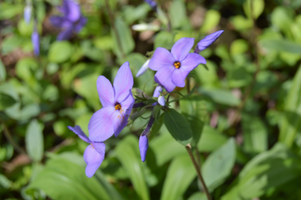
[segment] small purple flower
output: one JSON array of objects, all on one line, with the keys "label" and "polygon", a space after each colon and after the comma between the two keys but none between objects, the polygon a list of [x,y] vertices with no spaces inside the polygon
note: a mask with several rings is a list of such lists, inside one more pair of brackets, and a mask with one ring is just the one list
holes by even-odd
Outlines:
[{"label": "small purple flower", "polygon": [[155,81],[164,87],[168,92],[172,92],[176,86],[181,87],[185,87],[185,79],[189,73],[191,71],[195,68],[200,64],[205,64],[206,60],[198,54],[194,53],[189,53],[189,52],[194,44],[194,38],[181,38],[174,44],[170,52],[164,48],[158,47],[155,51],[151,59],[149,64],[149,68],[157,72],[155,75]]},{"label": "small purple flower", "polygon": [[70,38],[73,34],[73,32],[78,33],[86,23],[87,22],[86,18],[81,15],[80,6],[75,2],[71,0],[64,0],[63,3],[62,7],[58,7],[58,10],[64,15],[62,16],[54,16],[50,18],[51,23],[62,30],[60,34],[58,35],[57,40],[66,40]]},{"label": "small purple flower", "polygon": [[224,31],[223,30],[219,30],[219,31],[213,33],[207,36],[200,41],[197,45],[194,52],[197,53],[198,53],[204,50],[209,47],[212,43],[216,41]]},{"label": "small purple flower", "polygon": [[90,145],[86,148],[83,156],[86,163],[87,164],[85,172],[87,177],[91,178],[99,167],[103,161],[105,156],[105,144],[100,142],[94,142],[90,140],[89,139],[84,133],[80,127],[81,126],[77,126],[73,127],[69,126],[67,127],[76,134],[84,141],[88,143],[90,143]]},{"label": "small purple flower", "polygon": [[145,2],[151,6],[153,10],[157,11],[157,2],[153,0],[144,0],[144,2]]},{"label": "small purple flower", "polygon": [[154,122],[154,118],[152,115],[145,129],[142,133],[139,139],[139,146],[140,154],[142,162],[144,162],[146,157],[146,155],[148,148],[148,139],[147,135],[148,135]]},{"label": "small purple flower", "polygon": [[30,23],[31,15],[32,8],[30,4],[27,4],[24,9],[24,19],[27,24],[29,24]]},{"label": "small purple flower", "polygon": [[154,89],[153,97],[159,97],[163,90],[162,86],[158,85],[160,86],[156,86],[155,91]]},{"label": "small purple flower", "polygon": [[34,50],[34,54],[35,56],[39,56],[40,52],[39,43],[39,35],[37,31],[37,26],[35,21],[35,23],[33,32],[31,36],[33,48]]},{"label": "small purple flower", "polygon": [[89,139],[92,141],[103,142],[114,134],[117,137],[121,130],[127,125],[127,121],[132,109],[133,105],[135,101],[131,92],[133,85],[133,77],[128,62],[125,62],[118,71],[114,81],[113,87],[109,80],[103,76],[99,76],[97,82],[97,88],[100,100],[102,104],[103,108],[94,113],[90,120],[88,127],[89,131]]},{"label": "small purple flower", "polygon": [[148,59],[139,70],[136,75],[136,77],[138,77],[145,73],[147,71],[148,67],[148,66],[150,59]]},{"label": "small purple flower", "polygon": [[162,106],[165,106],[165,100],[164,96],[160,95],[158,99],[158,103]]}]

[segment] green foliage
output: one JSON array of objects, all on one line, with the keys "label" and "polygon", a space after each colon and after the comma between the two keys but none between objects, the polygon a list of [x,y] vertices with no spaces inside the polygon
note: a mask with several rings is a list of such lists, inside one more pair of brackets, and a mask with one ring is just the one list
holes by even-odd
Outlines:
[{"label": "green foliage", "polygon": [[31,159],[35,161],[41,161],[41,160],[43,156],[44,146],[44,142],[43,138],[42,129],[38,122],[36,120],[32,120],[29,124],[26,130],[26,138],[25,136],[26,148],[27,152]]}]

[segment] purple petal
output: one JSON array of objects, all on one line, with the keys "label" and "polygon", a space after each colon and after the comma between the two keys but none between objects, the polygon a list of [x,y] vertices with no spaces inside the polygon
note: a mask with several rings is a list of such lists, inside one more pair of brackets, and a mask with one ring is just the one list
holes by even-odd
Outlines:
[{"label": "purple petal", "polygon": [[112,106],[114,106],[115,102],[114,94],[114,90],[111,83],[107,78],[103,76],[99,76],[97,80],[97,89],[100,101],[103,107]]},{"label": "purple petal", "polygon": [[137,74],[136,73],[136,77],[138,77],[145,73],[149,67],[148,67],[150,59],[148,59],[139,70]]},{"label": "purple petal", "polygon": [[105,107],[99,110],[93,114],[88,124],[89,136],[90,141],[101,142],[105,141],[106,140],[111,137],[114,133],[114,127],[118,125],[118,117],[117,119],[118,112],[115,112],[115,108],[110,106],[109,107]]},{"label": "purple petal", "polygon": [[158,101],[158,102],[161,106],[165,106],[165,100],[164,96],[159,96]]},{"label": "purple petal", "polygon": [[208,47],[220,37],[220,35],[225,31],[221,30],[216,32],[215,32],[207,36],[200,41],[197,45],[196,50],[195,48],[195,53],[198,53],[204,50]]},{"label": "purple petal", "polygon": [[87,22],[87,19],[84,17],[80,17],[79,21],[77,23],[74,28],[74,31],[78,33]]},{"label": "purple petal", "polygon": [[205,58],[198,54],[194,53],[189,53],[191,54],[188,54],[186,58],[181,62],[181,68],[179,69],[184,69],[185,71],[189,71],[189,72],[195,68],[200,64],[206,64],[206,62]]},{"label": "purple petal", "polygon": [[171,77],[173,84],[174,84],[178,87],[184,87],[185,85],[185,80],[190,71],[187,71],[182,69],[178,69],[177,71],[176,69],[172,75],[172,79]]},{"label": "purple petal", "polygon": [[52,25],[58,28],[61,28],[63,23],[64,23],[64,19],[65,20],[63,17],[59,16],[52,16],[51,18],[50,16],[50,21]]},{"label": "purple petal", "polygon": [[172,83],[171,78],[172,74],[175,70],[177,68],[171,67],[164,67],[166,68],[161,68],[155,75],[155,81],[164,87],[168,92],[172,92],[176,86]]},{"label": "purple petal", "polygon": [[66,40],[70,39],[73,34],[73,28],[72,26],[66,29],[61,32],[60,33],[57,37],[57,40]]},{"label": "purple petal", "polygon": [[26,5],[24,9],[24,19],[27,24],[29,24],[30,23],[31,15],[32,8],[31,5]]},{"label": "purple petal", "polygon": [[139,139],[139,146],[141,158],[142,162],[146,161],[145,160],[148,147],[148,139],[146,135],[141,135]]},{"label": "purple petal", "polygon": [[158,85],[160,86],[156,86],[155,90],[153,94],[153,97],[159,97],[160,96],[160,92],[161,94],[163,90],[162,86]]},{"label": "purple petal", "polygon": [[126,127],[127,123],[129,117],[133,106],[135,102],[134,98],[133,97],[131,91],[130,93],[126,99],[122,102],[121,101],[122,111],[122,120],[119,126],[117,127],[115,127],[115,129],[114,133],[115,137],[117,137],[123,128]]},{"label": "purple petal", "polygon": [[39,35],[35,27],[34,30],[31,36],[33,48],[34,50],[34,55],[37,56],[40,54],[39,39]]},{"label": "purple petal", "polygon": [[92,143],[91,142],[87,136],[85,134],[80,127],[81,126],[76,125],[75,127],[68,126],[68,129],[72,131],[76,134],[84,141],[88,143]]},{"label": "purple petal", "polygon": [[81,15],[80,8],[79,4],[78,4],[71,0],[64,0],[62,10],[65,17],[71,21],[74,22],[78,21]]},{"label": "purple petal", "polygon": [[86,172],[86,176],[90,178],[94,175],[96,171],[102,163],[105,156],[105,144],[101,143],[93,143],[87,147],[84,153],[84,159],[87,165],[85,172]]},{"label": "purple petal", "polygon": [[125,62],[119,69],[116,76],[114,80],[115,99],[116,100],[120,103],[129,95],[129,93],[133,86],[133,78],[132,73],[129,66],[129,62]]},{"label": "purple petal", "polygon": [[172,55],[174,56],[175,60],[180,62],[184,59],[185,59],[190,50],[194,44],[194,38],[181,38],[174,44],[171,50]]},{"label": "purple petal", "polygon": [[151,59],[149,63],[149,68],[155,71],[157,71],[162,68],[166,67],[170,67],[171,65],[173,68],[173,63],[176,61],[172,55],[169,51],[161,47],[158,47],[155,51],[152,58]]}]

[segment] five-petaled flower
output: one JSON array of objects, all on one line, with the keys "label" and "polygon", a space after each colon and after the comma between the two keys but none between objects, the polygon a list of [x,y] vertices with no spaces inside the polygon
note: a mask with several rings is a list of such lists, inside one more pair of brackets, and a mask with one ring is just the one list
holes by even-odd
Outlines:
[{"label": "five-petaled flower", "polygon": [[172,92],[176,86],[181,87],[185,87],[185,79],[190,72],[200,64],[205,64],[206,60],[198,54],[194,53],[189,53],[189,52],[194,44],[194,38],[181,38],[174,44],[170,53],[166,48],[158,47],[155,51],[149,63],[149,68],[155,71],[157,71],[155,75],[155,81],[164,87],[168,92]]},{"label": "five-petaled flower", "polygon": [[133,77],[128,62],[125,62],[118,71],[114,81],[113,87],[109,80],[103,76],[99,76],[97,82],[97,88],[100,100],[102,104],[103,108],[94,113],[90,120],[88,127],[89,131],[89,139],[92,141],[103,142],[114,134],[117,137],[121,130],[127,125],[127,121],[132,109],[133,105],[135,101],[131,92],[133,85]]},{"label": "five-petaled flower", "polygon": [[74,32],[78,33],[86,23],[87,22],[86,18],[81,15],[80,7],[79,4],[78,4],[71,0],[64,0],[63,3],[62,7],[58,7],[58,10],[64,15],[62,16],[54,16],[50,18],[51,23],[58,28],[62,29],[61,30],[60,34],[57,36],[57,40],[66,40],[70,38],[72,36]]},{"label": "five-petaled flower", "polygon": [[81,126],[77,126],[73,127],[69,126],[67,127],[76,134],[84,141],[88,143],[90,143],[90,145],[86,147],[84,154],[84,156],[83,156],[86,163],[87,164],[85,172],[87,177],[91,178],[99,167],[103,161],[105,156],[105,144],[101,142],[94,142],[89,139],[84,133],[80,127]]}]

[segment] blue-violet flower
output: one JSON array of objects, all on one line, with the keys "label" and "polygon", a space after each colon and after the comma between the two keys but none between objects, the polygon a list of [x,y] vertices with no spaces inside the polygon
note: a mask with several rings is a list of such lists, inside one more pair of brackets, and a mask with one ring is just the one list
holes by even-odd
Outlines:
[{"label": "blue-violet flower", "polygon": [[197,53],[198,53],[204,50],[209,47],[212,43],[216,41],[224,31],[222,30],[218,30],[220,31],[217,31],[207,36],[201,40],[200,41],[197,45],[194,52]]}]

